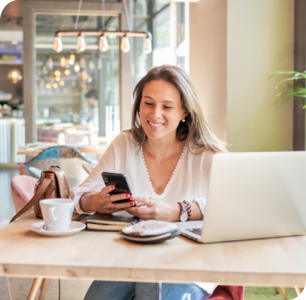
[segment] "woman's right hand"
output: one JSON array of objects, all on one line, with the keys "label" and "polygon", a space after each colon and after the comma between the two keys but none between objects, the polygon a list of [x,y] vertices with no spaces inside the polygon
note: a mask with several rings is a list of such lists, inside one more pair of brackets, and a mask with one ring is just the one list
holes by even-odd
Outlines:
[{"label": "woman's right hand", "polygon": [[125,199],[130,199],[131,195],[127,194],[108,195],[116,187],[113,185],[109,186],[105,186],[99,193],[84,193],[80,200],[80,208],[84,211],[89,213],[94,212],[98,212],[108,214],[129,208],[135,205],[135,201],[131,201],[123,203],[112,203],[115,201]]}]

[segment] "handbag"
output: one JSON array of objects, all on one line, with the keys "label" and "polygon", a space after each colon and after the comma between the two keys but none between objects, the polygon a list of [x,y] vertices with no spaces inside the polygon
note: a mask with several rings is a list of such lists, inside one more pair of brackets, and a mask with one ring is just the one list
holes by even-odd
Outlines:
[{"label": "handbag", "polygon": [[54,198],[69,198],[69,193],[70,193],[68,184],[66,176],[63,170],[61,170],[59,166],[51,166],[49,170],[42,171],[40,178],[37,182],[35,186],[35,193],[31,200],[11,219],[10,223],[16,220],[20,216],[27,211],[34,205],[34,213],[38,218],[42,218],[42,215],[39,203],[39,201],[43,199]]}]

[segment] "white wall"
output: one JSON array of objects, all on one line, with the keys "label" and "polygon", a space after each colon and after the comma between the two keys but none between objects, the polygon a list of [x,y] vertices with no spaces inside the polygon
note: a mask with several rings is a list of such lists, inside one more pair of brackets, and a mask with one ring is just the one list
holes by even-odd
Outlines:
[{"label": "white wall", "polygon": [[226,87],[226,70],[227,66],[226,59],[227,47],[226,43],[227,33],[227,0],[202,0],[197,3],[190,3],[190,50],[189,73],[195,87],[200,100],[201,107],[208,122],[217,136],[226,141],[227,124],[226,99],[227,88]]},{"label": "white wall", "polygon": [[293,70],[293,42],[294,2],[290,0],[203,0],[197,3],[190,3],[190,75],[200,96],[201,106],[209,122],[218,136],[232,145],[231,151],[272,151],[292,150],[292,103],[282,106],[277,105],[275,86],[280,79],[278,78],[268,81],[268,76],[278,70]]},{"label": "white wall", "polygon": [[280,78],[276,78],[268,81],[268,76],[279,70],[293,70],[293,50],[294,0],[228,0],[227,55],[227,128],[228,143],[232,144],[231,151],[267,151],[292,150],[293,120],[292,103],[283,106],[279,106],[275,97],[276,92],[275,87]]}]

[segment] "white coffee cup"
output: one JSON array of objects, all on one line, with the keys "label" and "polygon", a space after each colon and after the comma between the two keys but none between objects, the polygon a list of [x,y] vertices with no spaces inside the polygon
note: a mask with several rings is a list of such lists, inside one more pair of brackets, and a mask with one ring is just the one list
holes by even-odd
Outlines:
[{"label": "white coffee cup", "polygon": [[70,199],[56,198],[46,199],[39,201],[42,213],[43,218],[45,222],[46,229],[50,231],[65,231],[69,229],[74,208],[74,201]]}]

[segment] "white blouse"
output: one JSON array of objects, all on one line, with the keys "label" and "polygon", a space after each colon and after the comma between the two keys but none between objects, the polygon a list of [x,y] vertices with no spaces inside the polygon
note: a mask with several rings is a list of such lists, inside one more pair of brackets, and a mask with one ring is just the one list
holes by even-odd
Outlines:
[{"label": "white blouse", "polygon": [[203,215],[206,204],[207,190],[208,180],[213,153],[209,151],[197,154],[193,154],[189,152],[186,146],[184,148],[171,177],[166,186],[162,194],[156,194],[153,188],[143,154],[142,147],[135,146],[131,132],[121,132],[113,141],[104,154],[96,167],[79,187],[72,189],[71,196],[74,200],[76,204],[76,211],[79,213],[84,213],[80,208],[78,203],[81,196],[88,191],[98,193],[105,186],[101,177],[102,172],[112,172],[126,174],[133,195],[143,197],[150,197],[154,199],[170,202],[181,202],[184,200],[197,202]]},{"label": "white blouse", "polygon": [[[143,154],[142,147],[139,147],[134,144],[132,136],[130,132],[123,132],[116,137],[108,148],[96,167],[79,187],[72,189],[70,198],[74,199],[76,211],[81,214],[84,213],[80,208],[79,201],[82,194],[89,191],[97,193],[105,186],[101,177],[102,172],[112,172],[126,174],[133,195],[143,197],[150,197],[154,199],[172,202],[181,202],[184,200],[197,202],[203,215],[205,210],[206,202],[208,181],[213,153],[208,151],[198,154],[193,154],[189,152],[186,145],[169,181],[166,186],[162,194],[156,194],[152,185]],[[204,289],[211,295],[218,284],[212,283],[196,282],[196,284]]]}]

